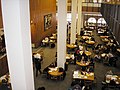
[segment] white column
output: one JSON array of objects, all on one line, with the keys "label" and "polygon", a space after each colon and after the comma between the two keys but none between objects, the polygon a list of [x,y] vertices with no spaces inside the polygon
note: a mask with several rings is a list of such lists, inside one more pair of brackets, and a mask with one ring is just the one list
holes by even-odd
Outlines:
[{"label": "white column", "polygon": [[58,33],[57,37],[58,35],[57,40],[57,66],[59,67],[63,67],[64,69],[64,64],[66,60],[66,43],[67,29],[67,0],[58,0],[58,31],[57,35]]},{"label": "white column", "polygon": [[72,9],[71,13],[72,17],[71,24],[71,35],[70,44],[75,43],[76,37],[76,21],[77,7],[77,0],[72,0]]},{"label": "white column", "polygon": [[7,53],[8,63],[10,75],[11,82],[12,86],[12,90],[34,90],[34,85],[33,72],[32,61],[32,57],[31,52],[32,54],[31,45],[31,41],[30,26],[30,22],[29,5],[29,0],[2,0],[2,8],[3,22],[5,35],[6,45]]},{"label": "white column", "polygon": [[78,17],[77,28],[77,32],[79,36],[80,34],[80,33],[82,26],[82,0],[78,0]]}]

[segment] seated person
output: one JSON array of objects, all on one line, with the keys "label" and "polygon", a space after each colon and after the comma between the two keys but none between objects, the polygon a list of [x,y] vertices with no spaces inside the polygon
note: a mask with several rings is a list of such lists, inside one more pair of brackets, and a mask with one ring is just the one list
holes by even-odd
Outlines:
[{"label": "seated person", "polygon": [[10,90],[10,86],[8,85],[6,80],[4,79],[3,78],[2,83],[0,87],[0,90]]},{"label": "seated person", "polygon": [[94,60],[99,61],[100,61],[101,57],[101,56],[96,54],[94,57]]},{"label": "seated person", "polygon": [[64,70],[61,66],[59,69],[59,72],[63,72]]},{"label": "seated person", "polygon": [[47,74],[50,69],[48,68],[50,67],[46,67],[43,71],[44,74]]},{"label": "seated person", "polygon": [[55,68],[54,62],[53,64],[52,62],[49,66],[49,67],[54,68]]},{"label": "seated person", "polygon": [[110,71],[107,71],[106,76],[109,75],[113,75],[113,74],[112,70],[108,70]]},{"label": "seated person", "polygon": [[111,79],[109,85],[115,86],[116,84],[115,80],[113,79],[112,81]]},{"label": "seated person", "polygon": [[90,66],[87,70],[87,72],[94,72],[94,69],[91,67]]}]

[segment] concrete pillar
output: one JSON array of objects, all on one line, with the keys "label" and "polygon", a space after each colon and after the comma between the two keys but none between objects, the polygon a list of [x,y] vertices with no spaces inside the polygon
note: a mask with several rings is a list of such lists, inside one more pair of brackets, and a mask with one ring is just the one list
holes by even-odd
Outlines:
[{"label": "concrete pillar", "polygon": [[75,43],[76,37],[76,21],[77,7],[77,0],[72,0],[72,9],[71,13],[72,17],[71,24],[71,33],[70,44]]},{"label": "concrete pillar", "polygon": [[77,32],[79,36],[80,34],[80,33],[82,26],[82,0],[78,0],[78,15],[77,28]]},{"label": "concrete pillar", "polygon": [[29,5],[29,0],[1,0],[2,5],[2,9],[3,21],[4,29],[6,44],[7,54],[9,70],[10,74],[11,83],[12,87],[12,90],[34,90],[33,70],[32,63],[32,58],[31,41],[30,26],[30,22]]},{"label": "concrete pillar", "polygon": [[67,29],[67,0],[58,0],[58,30],[57,35],[58,33],[57,37],[58,35],[57,40],[57,66],[59,67],[63,67],[64,69],[64,64],[66,60],[66,43]]}]

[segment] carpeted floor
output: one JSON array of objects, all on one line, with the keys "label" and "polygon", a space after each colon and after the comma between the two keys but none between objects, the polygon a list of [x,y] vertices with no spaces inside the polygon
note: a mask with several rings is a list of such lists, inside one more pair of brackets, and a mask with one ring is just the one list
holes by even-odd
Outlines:
[{"label": "carpeted floor", "polygon": [[[72,81],[72,75],[74,70],[76,69],[77,65],[69,64],[68,67],[68,71],[67,69],[65,80],[61,81],[50,80],[46,79],[44,75],[43,74],[39,74],[38,77],[34,77],[35,85],[36,90],[37,90],[38,87],[40,87],[44,86],[46,90],[68,90],[68,88],[70,88]],[[112,70],[115,73],[119,73],[120,75],[120,58],[117,62],[117,67],[108,66],[103,64],[104,63],[95,62],[95,69],[96,85],[92,88],[95,90],[101,90],[102,85],[101,83],[104,78],[104,76],[108,70]],[[41,47],[37,49],[32,50],[35,52],[40,52],[41,54],[41,51],[44,57],[44,60],[42,64],[42,70],[53,62],[55,61],[56,47],[54,48],[45,47]],[[96,33],[95,36],[94,36],[96,40],[96,41],[100,42],[99,38],[98,37]],[[113,89],[107,89],[110,90],[115,90]]]}]

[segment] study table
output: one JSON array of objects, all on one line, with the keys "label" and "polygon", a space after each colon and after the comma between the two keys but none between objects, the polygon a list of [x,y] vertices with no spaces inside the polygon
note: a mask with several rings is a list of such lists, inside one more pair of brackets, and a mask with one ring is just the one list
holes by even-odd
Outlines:
[{"label": "study table", "polygon": [[81,62],[77,61],[76,64],[83,67],[87,66],[91,63],[89,61],[85,61],[87,62],[83,61],[79,61]]},{"label": "study table", "polygon": [[90,39],[92,37],[88,36],[82,36],[82,39]]},{"label": "study table", "polygon": [[94,79],[94,73],[92,72],[88,72],[78,71],[74,71],[73,75],[73,79],[75,79],[88,80],[93,81]]},{"label": "study table", "polygon": [[108,38],[110,36],[100,36],[100,38]]},{"label": "study table", "polygon": [[59,72],[59,68],[57,67],[53,68],[49,68],[50,70],[49,69],[48,74],[50,74],[52,76],[59,76],[63,74],[63,72]]},{"label": "study table", "polygon": [[88,57],[89,56],[92,54],[90,51],[85,51],[85,53]]},{"label": "study table", "polygon": [[78,45],[71,44],[67,44],[67,47],[71,49],[78,47],[76,46]]},{"label": "study table", "polygon": [[[102,85],[103,85],[102,89],[104,89],[105,90],[105,88],[113,88],[114,90],[116,90],[116,88],[119,88],[120,89],[120,76],[117,75],[106,75],[104,81],[102,81]],[[118,90],[118,89],[117,89]]]},{"label": "study table", "polygon": [[95,44],[95,41],[84,41],[88,44],[91,45]]}]

